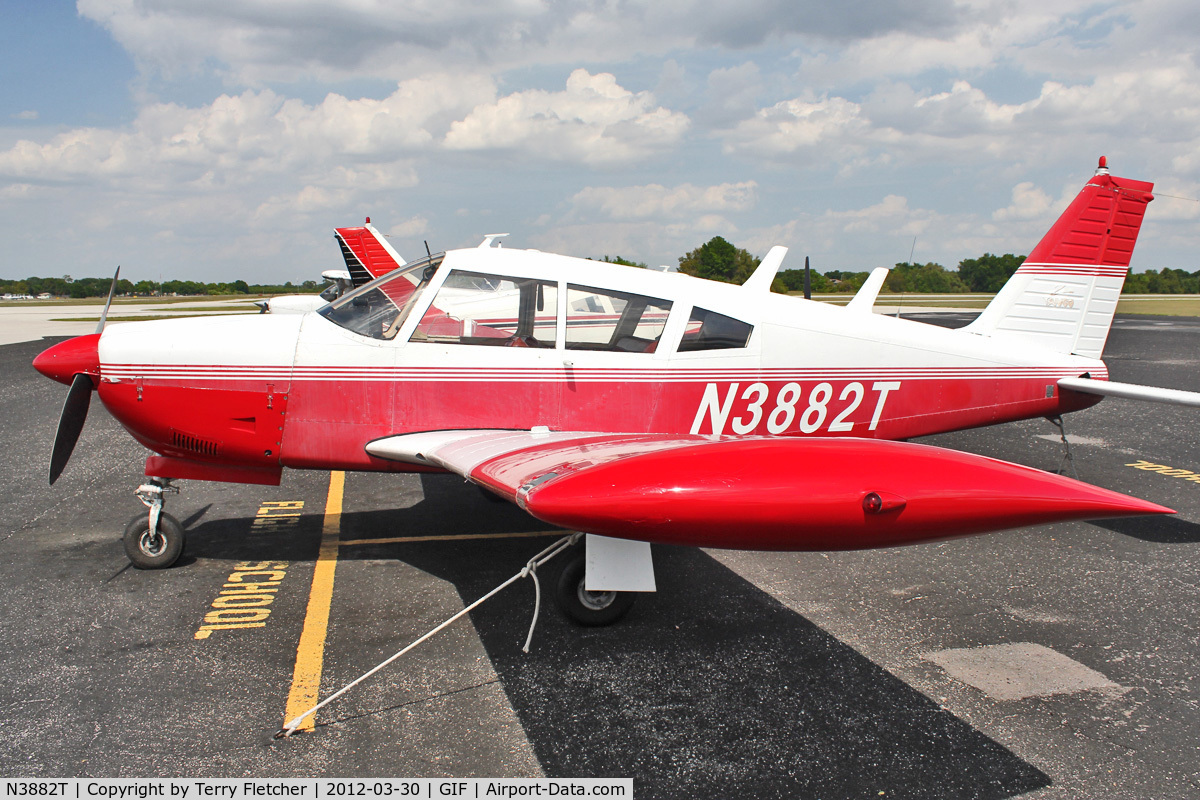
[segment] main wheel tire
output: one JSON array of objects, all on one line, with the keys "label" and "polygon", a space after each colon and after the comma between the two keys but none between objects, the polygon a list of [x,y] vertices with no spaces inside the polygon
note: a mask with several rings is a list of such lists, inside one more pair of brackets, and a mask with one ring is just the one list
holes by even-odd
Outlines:
[{"label": "main wheel tire", "polygon": [[582,626],[595,627],[610,625],[618,621],[626,615],[636,599],[636,592],[590,592],[585,589],[586,566],[584,554],[580,553],[571,557],[560,574],[556,588],[556,600],[563,613],[574,622]]},{"label": "main wheel tire", "polygon": [[123,537],[123,543],[126,554],[134,566],[140,569],[164,569],[173,565],[182,553],[185,539],[184,529],[178,521],[168,514],[159,513],[157,536],[150,536],[148,514],[143,514],[131,520],[126,527]]}]

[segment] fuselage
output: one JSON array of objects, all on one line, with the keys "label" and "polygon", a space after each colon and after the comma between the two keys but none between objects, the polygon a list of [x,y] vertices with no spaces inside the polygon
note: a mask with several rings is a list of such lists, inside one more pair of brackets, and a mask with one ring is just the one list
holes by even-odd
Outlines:
[{"label": "fuselage", "polygon": [[[372,440],[403,433],[452,429],[512,429],[745,436],[845,436],[899,439],[1076,410],[1096,401],[1079,395],[1060,396],[1055,383],[1062,377],[1108,378],[1103,362],[983,336],[698,279],[529,251],[474,249],[448,252],[415,290],[411,281],[391,302],[406,306],[404,318],[364,326],[346,321],[356,307],[351,301],[340,312],[203,318],[122,324],[108,328],[99,340],[99,397],[114,416],[141,442],[159,454],[152,475],[271,482],[282,467],[392,471],[410,467],[370,456],[364,448]],[[471,285],[479,287],[486,320],[469,317]],[[514,287],[511,313],[495,308],[501,282]]]}]

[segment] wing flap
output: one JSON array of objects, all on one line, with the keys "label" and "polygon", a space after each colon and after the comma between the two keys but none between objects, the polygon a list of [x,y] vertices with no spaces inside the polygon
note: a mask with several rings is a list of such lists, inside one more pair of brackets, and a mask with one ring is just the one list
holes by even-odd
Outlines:
[{"label": "wing flap", "polygon": [[880,547],[1067,520],[1173,512],[1169,509],[1058,475],[971,454],[916,444],[869,439],[774,437],[719,438],[660,434],[610,434],[579,432],[447,431],[389,437],[367,446],[372,455],[441,466],[510,499],[537,518],[565,528],[614,537],[673,544],[753,550],[836,550]]},{"label": "wing flap", "polygon": [[368,443],[365,450],[371,455],[389,460],[441,467],[471,480],[474,469],[482,463],[505,455],[530,454],[562,442],[577,444],[606,434],[570,432],[486,430],[448,430],[416,433],[389,437]]}]

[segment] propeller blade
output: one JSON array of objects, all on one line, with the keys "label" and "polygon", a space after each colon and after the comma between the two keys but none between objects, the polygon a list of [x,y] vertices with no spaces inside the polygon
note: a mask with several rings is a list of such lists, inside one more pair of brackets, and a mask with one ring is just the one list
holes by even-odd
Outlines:
[{"label": "propeller blade", "polygon": [[95,333],[101,333],[105,326],[108,312],[112,302],[115,292],[119,275],[120,266],[118,265],[111,284],[106,303],[100,318],[98,326]]},{"label": "propeller blade", "polygon": [[91,377],[84,373],[77,373],[73,379],[62,411],[51,458],[49,477],[49,481],[52,486],[61,474],[71,455],[84,425],[90,403],[90,399],[94,384]]}]

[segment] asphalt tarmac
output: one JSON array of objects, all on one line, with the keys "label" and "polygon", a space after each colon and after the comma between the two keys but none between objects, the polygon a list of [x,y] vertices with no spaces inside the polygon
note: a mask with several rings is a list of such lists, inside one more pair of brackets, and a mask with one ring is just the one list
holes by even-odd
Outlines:
[{"label": "asphalt tarmac", "polygon": [[[5,435],[0,502],[0,772],[7,776],[431,776],[633,776],[636,797],[943,798],[1193,797],[1200,794],[1200,487],[1184,473],[1200,472],[1199,411],[1112,399],[1066,419],[1080,479],[1174,507],[1178,517],[1056,525],[898,549],[849,553],[763,553],[656,548],[657,594],[642,597],[622,624],[603,629],[574,628],[546,601],[529,654],[521,652],[535,604],[531,581],[520,582],[317,715],[314,731],[277,741],[290,695],[306,670],[328,695],[512,575],[553,539],[545,525],[451,477],[346,474],[337,545],[322,563],[334,572],[326,635],[314,661],[301,632],[312,630],[314,573],[331,493],[329,472],[287,472],[280,488],[185,482],[166,508],[189,528],[185,554],[172,570],[142,572],[129,566],[119,538],[126,521],[145,512],[135,495],[146,453],[95,402],[73,459],[55,488],[45,485],[49,452],[65,388],[39,377],[28,364],[50,340],[0,346],[0,417]],[[1200,319],[1120,317],[1105,351],[1113,379],[1200,391]],[[925,441],[1053,470],[1063,457],[1055,428],[1037,420],[933,437]],[[228,598],[247,579],[269,582],[271,602],[248,610]],[[956,326],[966,319],[941,313],[923,320]]]}]

